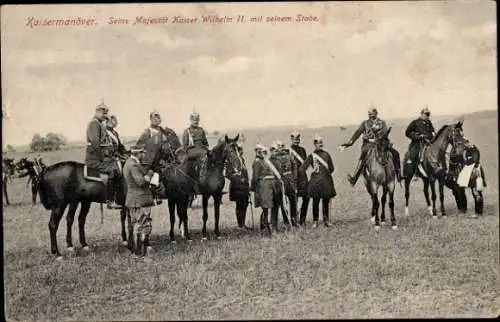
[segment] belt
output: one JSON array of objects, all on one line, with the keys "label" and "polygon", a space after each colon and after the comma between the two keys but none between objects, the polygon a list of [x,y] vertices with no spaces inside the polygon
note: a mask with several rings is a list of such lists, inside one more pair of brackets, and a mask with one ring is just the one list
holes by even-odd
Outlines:
[{"label": "belt", "polygon": [[275,176],[271,175],[269,175],[262,178],[263,179],[275,179]]}]

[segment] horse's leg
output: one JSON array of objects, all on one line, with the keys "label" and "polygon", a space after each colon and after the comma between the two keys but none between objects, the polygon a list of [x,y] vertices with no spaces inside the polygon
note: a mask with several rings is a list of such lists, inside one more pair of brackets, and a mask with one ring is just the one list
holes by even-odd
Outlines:
[{"label": "horse's leg", "polygon": [[221,239],[219,227],[220,211],[220,207],[222,200],[222,194],[219,194],[213,197],[214,201],[214,208],[215,226],[214,231],[217,239]]},{"label": "horse's leg", "polygon": [[424,194],[426,201],[429,214],[433,215],[432,214],[432,210],[431,203],[429,195],[429,190],[430,182],[428,178],[422,178],[424,186],[423,189]]},{"label": "horse's leg", "polygon": [[384,225],[386,221],[385,214],[385,207],[387,198],[387,194],[388,192],[387,187],[384,186],[381,198],[381,206],[380,204],[381,210],[381,215],[380,217],[382,225],[383,223]]},{"label": "horse's leg", "polygon": [[378,187],[372,187],[371,191],[372,203],[372,217],[376,218],[375,219],[375,228],[377,231],[380,227],[380,222],[378,214],[379,203],[378,196]]},{"label": "horse's leg", "polygon": [[406,178],[406,175],[404,180],[405,192],[405,215],[408,216],[409,216],[409,208],[410,190],[410,186],[412,179],[413,175],[411,174],[409,174]]},{"label": "horse's leg", "polygon": [[68,251],[73,251],[72,234],[72,227],[74,220],[75,214],[78,206],[78,202],[74,202],[69,205],[68,212],[66,217],[67,225],[67,230],[66,239]]},{"label": "horse's leg", "polygon": [[[176,201],[173,199],[175,198],[172,198],[168,200],[168,204],[170,220],[170,231],[169,233],[170,241],[173,245],[174,244],[176,243],[174,230],[175,228],[175,217],[176,205]],[[179,212],[179,209],[176,210]]]},{"label": "horse's leg", "polygon": [[4,175],[2,184],[3,186],[3,193],[5,197],[6,203],[8,205],[10,205],[7,188],[7,179]]},{"label": "horse's leg", "polygon": [[298,218],[297,201],[297,197],[295,194],[291,194],[289,198],[290,208],[290,212],[291,222],[293,227],[298,227]]},{"label": "horse's leg", "polygon": [[67,204],[63,203],[65,204],[60,204],[56,206],[52,210],[51,215],[48,226],[49,226],[50,237],[51,243],[51,252],[52,254],[57,256],[57,259],[62,259],[61,255],[59,252],[57,244],[57,232],[60,221],[61,220],[65,210],[67,206]]},{"label": "horse's leg", "polygon": [[431,213],[434,218],[437,218],[437,213],[435,204],[436,202],[436,195],[435,182],[435,178],[432,178],[430,181],[431,195],[432,203],[432,207],[430,210]]},{"label": "horse's leg", "polygon": [[34,205],[36,204],[37,196],[37,189],[36,180],[33,180],[31,185],[32,197],[32,204]]},{"label": "horse's leg", "polygon": [[127,207],[125,211],[126,213],[127,223],[128,233],[127,248],[132,252],[133,252],[135,251],[134,247],[135,243],[135,241],[134,241],[136,237],[134,233],[134,225],[132,222],[132,218],[129,207],[128,209]]},{"label": "horse's leg", "polygon": [[122,241],[123,245],[128,245],[128,241],[126,229],[126,225],[127,213],[125,207],[123,206],[120,210],[121,225],[121,229]]},{"label": "horse's leg", "polygon": [[202,197],[202,203],[203,213],[202,218],[203,222],[202,235],[202,240],[207,240],[207,230],[206,225],[208,218],[208,201],[210,197],[210,196],[203,194]]},{"label": "horse's leg", "polygon": [[475,208],[475,215],[482,215],[483,213],[484,203],[483,198],[482,191],[478,191],[477,188],[473,187],[475,188],[471,188],[473,197],[474,198]]},{"label": "horse's leg", "polygon": [[446,214],[444,206],[444,178],[441,178],[441,176],[438,180],[439,193],[440,207],[441,214],[444,218],[446,215]]},{"label": "horse's leg", "polygon": [[192,240],[190,236],[188,224],[188,213],[189,203],[189,199],[187,196],[183,198],[177,203],[177,211],[181,218],[182,217],[184,238],[185,238],[188,243],[192,242]]},{"label": "horse's leg", "polygon": [[388,187],[389,199],[390,217],[391,221],[391,225],[393,229],[397,229],[396,221],[395,217],[394,206],[395,205],[394,200],[394,196],[395,182],[391,182]]},{"label": "horse's leg", "polygon": [[87,215],[90,209],[91,203],[92,202],[87,201],[83,201],[85,202],[81,202],[81,206],[79,215],[78,219],[79,225],[79,233],[80,243],[81,245],[84,250],[88,250],[89,248],[86,242],[85,233],[85,224]]}]

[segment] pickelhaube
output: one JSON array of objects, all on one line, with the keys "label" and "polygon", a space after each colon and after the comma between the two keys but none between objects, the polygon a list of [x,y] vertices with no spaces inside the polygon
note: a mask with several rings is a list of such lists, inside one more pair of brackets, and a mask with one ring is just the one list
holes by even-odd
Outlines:
[{"label": "pickelhaube", "polygon": [[193,120],[199,120],[200,118],[200,117],[199,113],[195,112],[194,112],[190,114],[190,119]]},{"label": "pickelhaube", "polygon": [[292,132],[290,136],[292,140],[293,139],[300,139],[300,133],[297,131],[293,131],[295,132]]},{"label": "pickelhaube", "polygon": [[427,106],[421,110],[421,114],[426,114],[430,115],[431,113],[428,107]]},{"label": "pickelhaube", "polygon": [[109,109],[104,103],[105,102],[101,102],[100,104],[96,106],[96,111],[97,111],[101,110],[106,112],[110,110]]},{"label": "pickelhaube", "polygon": [[317,135],[314,138],[313,143],[316,144],[323,143],[323,138],[321,136]]}]

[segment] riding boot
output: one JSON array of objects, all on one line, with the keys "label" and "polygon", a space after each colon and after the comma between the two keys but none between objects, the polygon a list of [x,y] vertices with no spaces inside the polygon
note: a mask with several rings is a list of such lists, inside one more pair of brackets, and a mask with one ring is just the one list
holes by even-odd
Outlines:
[{"label": "riding boot", "polygon": [[329,220],[329,205],[330,199],[326,198],[323,198],[322,201],[323,218],[323,222],[325,227],[330,227],[331,225],[330,221]]},{"label": "riding boot", "polygon": [[354,186],[362,172],[363,168],[363,160],[359,159],[361,160],[358,160],[354,174],[354,176],[348,175],[348,180],[352,187],[353,186]]},{"label": "riding boot", "polygon": [[302,200],[300,212],[300,219],[299,223],[301,226],[305,225],[306,217],[307,217],[307,213],[309,202],[309,198],[303,195]]},{"label": "riding boot", "polygon": [[143,242],[141,238],[141,234],[137,232],[136,237],[135,254],[138,256],[142,256]]},{"label": "riding boot", "polygon": [[110,179],[107,184],[106,189],[106,198],[107,208],[110,209],[115,209],[119,208],[119,205],[116,204],[115,199],[115,184],[113,179]]}]

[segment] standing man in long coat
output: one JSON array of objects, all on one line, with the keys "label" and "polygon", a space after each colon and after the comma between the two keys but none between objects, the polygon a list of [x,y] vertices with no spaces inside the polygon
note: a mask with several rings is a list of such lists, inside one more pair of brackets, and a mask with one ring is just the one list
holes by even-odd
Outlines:
[{"label": "standing man in long coat", "polygon": [[245,164],[243,147],[241,142],[237,142],[237,147],[240,158],[242,165],[241,169],[241,173],[235,173],[234,170],[236,169],[230,169],[226,167],[226,177],[230,180],[229,191],[229,200],[235,203],[235,211],[237,219],[238,229],[250,229],[245,225],[246,219],[246,214],[249,202],[250,189],[249,182],[249,176],[248,171]]},{"label": "standing man in long coat", "polygon": [[[87,145],[85,157],[85,163],[88,175],[99,176],[105,186],[105,191],[107,207],[110,209],[119,207],[113,200],[113,196],[108,194],[108,183],[114,179],[114,170],[116,166],[111,156],[113,148],[106,130],[105,123],[108,117],[108,108],[103,102],[96,107],[94,116],[87,126],[86,137]],[[96,170],[99,173],[91,173]]]},{"label": "standing man in long coat", "polygon": [[300,145],[301,134],[297,132],[293,132],[290,136],[291,140],[290,152],[296,165],[298,169],[297,174],[297,203],[299,196],[302,200],[300,211],[300,216],[299,223],[302,227],[305,223],[306,216],[309,203],[309,199],[306,192],[307,184],[307,177],[306,173],[300,170],[305,161],[307,157],[307,153],[305,148]]},{"label": "standing man in long coat", "polygon": [[269,209],[271,209],[271,218],[273,230],[277,230],[277,223],[278,213],[282,200],[282,193],[278,179],[270,164],[267,148],[260,144],[257,144],[256,149],[256,158],[252,166],[252,178],[250,187],[250,191],[254,192],[254,204],[256,208],[260,207],[262,208],[262,212],[260,220],[260,227],[262,232],[266,229],[271,236],[272,234],[272,230],[269,224]]},{"label": "standing man in long coat", "polygon": [[322,201],[323,215],[323,222],[326,227],[330,227],[329,216],[329,206],[330,200],[336,196],[336,192],[333,181],[332,174],[334,171],[334,165],[331,157],[329,153],[323,149],[323,139],[317,135],[313,141],[315,149],[307,158],[301,170],[305,172],[308,167],[312,167],[313,171],[307,188],[308,197],[313,199],[313,228],[318,227],[319,213],[319,202]]}]

